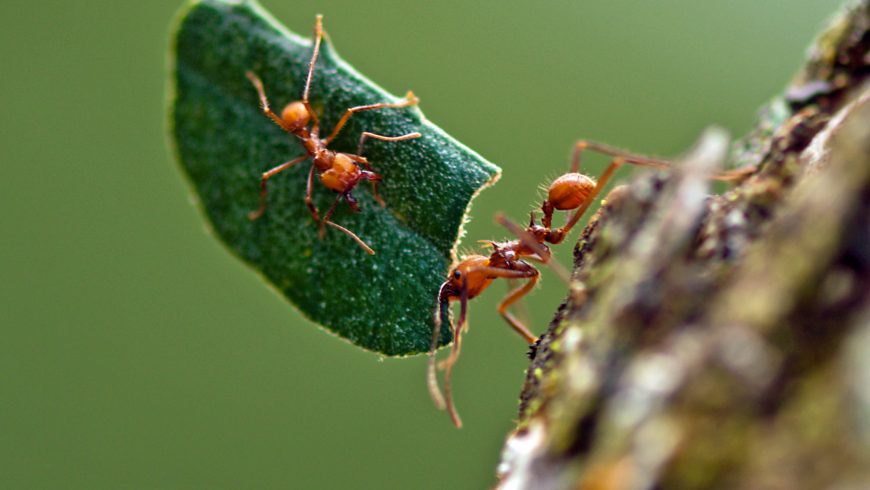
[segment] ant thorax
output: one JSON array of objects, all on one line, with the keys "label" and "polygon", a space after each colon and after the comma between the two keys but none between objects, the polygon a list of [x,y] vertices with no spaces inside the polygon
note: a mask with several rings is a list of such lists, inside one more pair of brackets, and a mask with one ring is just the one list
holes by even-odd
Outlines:
[{"label": "ant thorax", "polygon": [[336,154],[334,151],[321,147],[317,147],[312,152],[313,157],[312,158],[314,165],[321,171],[325,171],[332,168]]}]

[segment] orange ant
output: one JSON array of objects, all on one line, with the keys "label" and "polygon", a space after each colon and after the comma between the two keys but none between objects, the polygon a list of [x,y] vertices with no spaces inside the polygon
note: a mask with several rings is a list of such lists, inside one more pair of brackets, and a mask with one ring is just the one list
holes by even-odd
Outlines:
[{"label": "orange ant", "polygon": [[[382,177],[371,170],[371,165],[362,154],[365,141],[369,138],[392,142],[418,138],[422,135],[417,132],[391,137],[364,131],[360,137],[356,154],[339,152],[326,148],[336,137],[354,113],[383,108],[398,108],[417,105],[418,100],[410,90],[403,101],[395,103],[379,103],[348,108],[327,138],[321,139],[319,135],[319,120],[309,101],[309,89],[323,34],[322,15],[316,15],[314,46],[301,101],[292,102],[286,105],[279,116],[271,110],[261,81],[257,75],[250,71],[245,74],[258,91],[262,112],[284,130],[299,139],[305,150],[305,154],[275,167],[263,173],[260,180],[260,204],[258,209],[247,214],[250,220],[256,220],[264,214],[267,206],[267,181],[272,177],[310,158],[312,162],[308,175],[305,202],[315,222],[319,222],[319,233],[322,239],[324,232],[324,224],[334,227],[351,237],[369,254],[375,253],[363,240],[350,230],[335,223],[330,219],[340,201],[344,199],[354,212],[359,212],[358,203],[351,193],[361,180],[371,181],[374,199],[382,206],[386,205],[376,189]],[[322,219],[312,199],[313,180],[315,172],[324,186],[339,194]],[[313,123],[309,129],[309,120]]]},{"label": "orange ant", "polygon": [[[559,244],[566,238],[621,165],[626,164],[665,170],[673,165],[671,161],[634,154],[599,143],[582,140],[575,144],[570,171],[554,180],[548,188],[548,194],[541,207],[543,215],[541,224],[536,223],[535,212],[531,213],[529,227],[523,229],[500,214],[495,218],[519,239],[505,242],[482,241],[493,250],[489,256],[479,255],[466,256],[450,272],[448,278],[440,287],[434,318],[434,325],[427,375],[428,386],[434,402],[439,409],[446,409],[458,429],[462,424],[452,399],[451,384],[452,369],[458,358],[461,348],[461,337],[467,316],[467,302],[480,294],[497,278],[526,280],[526,283],[508,293],[498,306],[498,311],[508,324],[531,345],[539,339],[524,325],[508,311],[509,307],[530,292],[538,282],[540,271],[526,260],[539,262],[550,266],[570,286],[570,276],[566,270],[553,261],[548,244]],[[448,318],[451,301],[460,301],[460,318],[453,327],[453,345],[449,356],[438,367],[445,369],[443,396],[438,385],[435,356],[443,318]],[[612,157],[611,162],[598,179],[579,173],[581,155],[585,149]],[[732,181],[744,178],[754,167],[712,175],[715,180]],[[557,210],[574,212],[563,227],[552,229],[553,214]],[[608,196],[618,197],[623,189],[617,186]]]}]

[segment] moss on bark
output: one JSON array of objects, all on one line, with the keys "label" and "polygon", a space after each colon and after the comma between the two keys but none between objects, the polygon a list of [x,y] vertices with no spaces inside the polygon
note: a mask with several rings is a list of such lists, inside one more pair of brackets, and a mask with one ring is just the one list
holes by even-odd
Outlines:
[{"label": "moss on bark", "polygon": [[[783,94],[762,110],[756,129],[726,152],[721,134],[709,131],[671,174],[645,174],[615,193],[590,221],[575,249],[574,286],[533,355],[522,392],[519,425],[507,440],[499,473],[502,488],[867,488],[870,483],[870,84],[870,4],[865,0],[848,8],[811,47],[807,63]],[[707,195],[707,175],[720,166],[755,169],[723,195]]]}]

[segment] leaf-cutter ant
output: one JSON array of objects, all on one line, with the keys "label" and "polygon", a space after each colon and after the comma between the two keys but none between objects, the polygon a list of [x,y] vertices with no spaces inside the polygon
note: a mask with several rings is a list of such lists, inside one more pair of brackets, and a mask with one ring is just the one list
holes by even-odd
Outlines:
[{"label": "leaf-cutter ant", "polygon": [[[281,164],[263,173],[260,180],[260,204],[258,209],[248,214],[249,219],[256,220],[264,214],[267,206],[267,181],[272,177],[310,158],[312,162],[308,175],[305,202],[314,220],[319,223],[319,235],[323,237],[325,224],[338,229],[352,238],[369,254],[375,253],[363,240],[350,230],[335,223],[330,219],[340,201],[344,199],[354,212],[359,212],[359,207],[351,192],[362,179],[372,183],[373,196],[380,205],[386,205],[376,190],[381,176],[371,170],[371,165],[362,154],[365,141],[369,138],[392,142],[419,138],[422,134],[414,132],[398,136],[385,136],[365,131],[361,134],[356,154],[339,152],[326,148],[337,136],[353,114],[364,111],[385,108],[399,108],[417,105],[418,100],[410,90],[403,101],[395,103],[379,103],[348,108],[326,138],[319,138],[319,120],[309,101],[309,91],[313,73],[323,35],[322,16],[318,15],[315,23],[313,51],[303,92],[302,100],[287,104],[279,116],[271,110],[261,81],[257,75],[250,71],[245,74],[258,91],[262,112],[285,131],[299,139],[307,153]],[[312,199],[313,180],[315,173],[324,186],[339,194],[322,219]]]},{"label": "leaf-cutter ant", "polygon": [[[509,292],[497,307],[499,313],[513,329],[530,344],[535,344],[539,339],[507,309],[530,292],[538,282],[540,273],[530,260],[551,266],[560,278],[570,285],[570,275],[558,262],[554,262],[548,245],[562,243],[621,165],[627,164],[663,170],[672,167],[673,161],[643,156],[595,142],[581,140],[575,144],[570,171],[554,180],[548,188],[548,195],[540,207],[544,217],[538,225],[533,211],[528,227],[524,229],[500,214],[495,219],[518,238],[504,242],[482,241],[493,250],[489,255],[467,255],[451,270],[447,279],[440,287],[437,306],[434,315],[434,325],[427,375],[427,384],[435,405],[440,409],[446,409],[457,428],[463,425],[453,402],[451,386],[452,369],[460,354],[462,333],[466,323],[468,301],[479,295],[497,278],[526,280],[525,284]],[[459,320],[452,326],[453,344],[449,356],[437,365],[435,356],[443,318],[449,318],[451,301],[460,301]],[[586,150],[609,156],[613,159],[597,180],[579,172],[581,155]],[[714,180],[737,181],[746,177],[756,169],[748,167],[710,176]],[[552,228],[552,219],[556,210],[574,212],[561,228]],[[444,369],[444,395],[439,387],[436,368]],[[614,188],[605,200],[618,199],[625,187]]]}]

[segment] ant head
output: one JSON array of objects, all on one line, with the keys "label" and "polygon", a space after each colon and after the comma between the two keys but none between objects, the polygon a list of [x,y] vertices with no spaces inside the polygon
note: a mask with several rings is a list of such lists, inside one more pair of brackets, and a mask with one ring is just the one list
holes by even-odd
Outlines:
[{"label": "ant head", "polygon": [[450,298],[456,298],[464,290],[473,290],[486,284],[480,284],[486,280],[484,276],[474,270],[480,267],[484,267],[488,265],[488,257],[480,255],[471,255],[466,257],[452,269],[450,270],[448,278],[443,287]]},{"label": "ant head", "polygon": [[295,131],[307,127],[310,116],[309,112],[304,103],[300,101],[296,101],[286,105],[282,112],[281,117],[285,124],[291,131]]},{"label": "ant head", "polygon": [[465,275],[460,266],[458,266],[450,271],[449,275],[446,281],[442,284],[439,296],[439,301],[449,301],[447,300],[458,298],[459,294],[463,287],[463,283],[465,282]]}]

